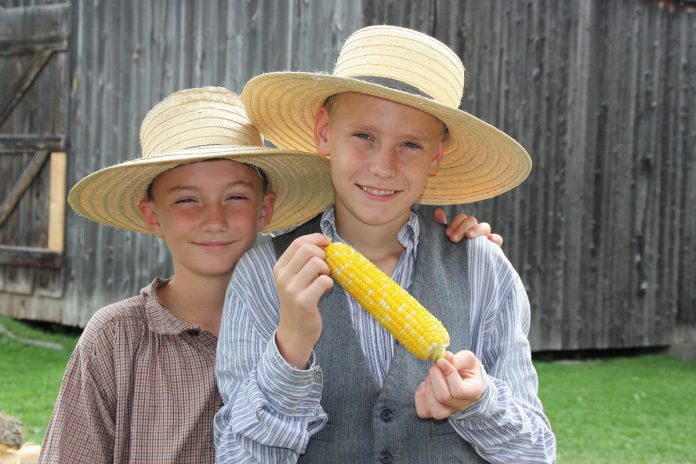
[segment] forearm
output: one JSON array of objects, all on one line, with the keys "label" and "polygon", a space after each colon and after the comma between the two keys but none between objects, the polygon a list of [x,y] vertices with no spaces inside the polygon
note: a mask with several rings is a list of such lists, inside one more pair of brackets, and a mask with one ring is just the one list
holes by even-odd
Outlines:
[{"label": "forearm", "polygon": [[[315,365],[306,370],[299,370],[287,364],[279,354],[273,336],[266,343],[264,348],[246,359],[259,359],[255,367],[252,362],[248,363],[249,368],[240,376],[237,369],[227,370],[223,367],[218,366],[218,382],[225,404],[215,417],[216,446],[216,462],[295,462],[306,447],[310,436],[326,424],[326,416],[320,406],[321,392],[321,371]],[[244,348],[237,353],[243,355]]]}]

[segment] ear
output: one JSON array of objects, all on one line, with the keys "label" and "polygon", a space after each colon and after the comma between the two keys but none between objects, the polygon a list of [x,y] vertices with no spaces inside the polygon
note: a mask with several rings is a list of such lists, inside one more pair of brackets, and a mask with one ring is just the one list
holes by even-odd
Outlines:
[{"label": "ear", "polygon": [[148,229],[152,231],[156,235],[161,238],[163,236],[160,224],[158,220],[156,209],[153,200],[142,200],[137,204],[137,208],[138,208]]},{"label": "ear", "polygon": [[430,165],[429,172],[428,171],[429,176],[433,176],[436,174],[444,154],[444,142],[440,141],[437,146]]},{"label": "ear", "polygon": [[275,192],[268,192],[264,197],[262,202],[260,214],[257,227],[259,231],[263,229],[272,219],[274,203],[276,195]]},{"label": "ear", "polygon": [[314,139],[316,148],[319,155],[326,157],[330,157],[330,151],[328,145],[329,119],[329,114],[325,107],[321,106],[315,118],[314,131]]}]

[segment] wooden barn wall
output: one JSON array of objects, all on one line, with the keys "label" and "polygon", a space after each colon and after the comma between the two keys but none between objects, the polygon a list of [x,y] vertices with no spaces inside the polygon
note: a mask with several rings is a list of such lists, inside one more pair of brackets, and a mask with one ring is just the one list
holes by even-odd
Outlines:
[{"label": "wooden barn wall", "polygon": [[[70,55],[69,186],[91,171],[137,156],[139,125],[149,108],[175,90],[192,86],[221,85],[239,92],[248,78],[261,72],[285,69],[330,70],[343,40],[361,25],[386,23],[409,26],[436,36],[457,50],[467,69],[463,108],[513,135],[528,149],[535,164],[531,176],[521,187],[495,199],[464,206],[506,237],[505,250],[526,284],[532,307],[531,342],[536,350],[666,345],[693,337],[696,332],[696,252],[692,244],[696,238],[696,60],[696,15],[681,4],[640,0],[592,0],[400,1],[352,0],[167,1],[73,1]],[[93,224],[68,212],[64,298],[56,299],[0,293],[0,313],[83,326],[97,308],[137,292],[153,275],[167,275],[170,267],[166,249],[153,238]],[[57,2],[0,0],[0,6],[26,6]]]}]

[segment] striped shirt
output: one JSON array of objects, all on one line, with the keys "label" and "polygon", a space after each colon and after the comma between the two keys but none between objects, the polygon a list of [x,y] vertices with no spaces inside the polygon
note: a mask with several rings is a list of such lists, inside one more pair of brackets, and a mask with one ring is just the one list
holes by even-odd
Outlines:
[{"label": "striped shirt", "polygon": [[[278,322],[278,302],[272,270],[277,258],[272,243],[265,243],[246,253],[239,261],[227,292],[218,347],[217,377],[224,405],[215,417],[216,461],[221,463],[262,462],[295,462],[306,447],[310,437],[326,424],[327,418],[320,405],[323,375],[331,375],[312,362],[306,370],[299,370],[285,362],[277,350],[274,337]],[[460,436],[472,445],[483,458],[491,462],[539,463],[555,461],[555,439],[537,394],[537,377],[532,362],[527,336],[530,321],[529,304],[522,282],[500,249],[481,236],[471,241],[468,254],[470,295],[472,350],[485,368],[483,398],[465,411],[452,415],[448,420]],[[362,350],[376,380],[382,385],[394,353],[394,339],[348,295],[347,303]],[[414,213],[399,232],[398,239],[405,249],[398,262],[392,277],[408,289],[413,279],[418,245],[419,223]],[[321,231],[335,240],[342,241],[336,232],[333,208],[328,208],[322,216]]]},{"label": "striped shirt", "polygon": [[217,337],[181,321],[163,307],[155,291],[167,282],[157,278],[137,296],[100,309],[89,321],[67,366],[61,388],[46,435],[40,459],[41,463],[172,463],[214,463],[213,416],[222,403],[213,378]]}]

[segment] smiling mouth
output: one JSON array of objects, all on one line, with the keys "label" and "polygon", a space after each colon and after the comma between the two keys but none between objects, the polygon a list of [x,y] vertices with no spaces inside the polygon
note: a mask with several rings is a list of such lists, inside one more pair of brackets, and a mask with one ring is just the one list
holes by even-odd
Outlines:
[{"label": "smiling mouth", "polygon": [[394,190],[390,190],[378,189],[362,185],[358,185],[362,191],[374,196],[381,197],[386,197],[394,195],[398,191]]},{"label": "smiling mouth", "polygon": [[205,248],[223,248],[230,245],[233,242],[194,242],[194,244]]}]

